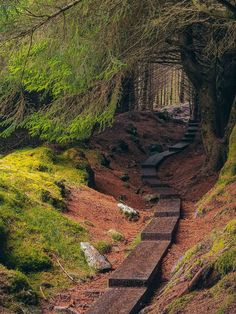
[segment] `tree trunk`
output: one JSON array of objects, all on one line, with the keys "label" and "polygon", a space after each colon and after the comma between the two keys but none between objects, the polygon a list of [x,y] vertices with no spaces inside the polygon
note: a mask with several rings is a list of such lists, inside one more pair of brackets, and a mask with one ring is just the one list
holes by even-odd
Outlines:
[{"label": "tree trunk", "polygon": [[[232,121],[232,116],[234,116],[235,108],[236,74],[236,63],[235,56],[231,55],[221,57],[221,60],[213,59],[212,62],[204,67],[198,63],[197,59],[193,52],[183,48],[182,55],[182,59],[184,70],[195,88],[199,99],[199,110],[201,118],[202,134],[202,138],[208,162],[209,168],[215,171],[220,169],[226,160],[227,156],[227,148],[230,134],[226,131],[229,129],[229,123],[234,124],[236,123]],[[192,44],[191,38],[187,36],[182,41],[187,45]]]}]

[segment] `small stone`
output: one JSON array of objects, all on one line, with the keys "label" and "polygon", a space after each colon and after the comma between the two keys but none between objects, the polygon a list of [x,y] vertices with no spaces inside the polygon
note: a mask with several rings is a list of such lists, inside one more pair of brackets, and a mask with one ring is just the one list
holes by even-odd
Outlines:
[{"label": "small stone", "polygon": [[148,194],[144,196],[143,199],[148,202],[154,202],[159,200],[159,195],[157,194]]},{"label": "small stone", "polygon": [[138,212],[132,208],[124,204],[120,203],[118,204],[117,205],[121,211],[128,219],[133,221],[137,221],[139,218],[140,217]]},{"label": "small stone", "polygon": [[87,262],[89,266],[93,268],[97,271],[100,272],[104,272],[109,271],[112,267],[110,263],[104,256],[99,253],[97,249],[93,247],[90,243],[86,242],[81,242],[80,245],[81,249],[83,252],[85,256]]}]

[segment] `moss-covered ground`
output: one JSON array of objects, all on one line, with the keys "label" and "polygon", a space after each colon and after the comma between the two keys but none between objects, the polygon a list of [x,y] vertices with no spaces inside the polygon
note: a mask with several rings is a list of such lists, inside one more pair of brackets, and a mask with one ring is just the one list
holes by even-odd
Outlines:
[{"label": "moss-covered ground", "polygon": [[220,175],[217,184],[202,198],[198,204],[198,215],[203,215],[212,208],[208,205],[213,202],[211,201],[216,201],[220,200],[222,195],[224,196],[225,209],[235,200],[235,193],[229,193],[227,190],[235,184],[236,180],[236,126],[235,126],[230,137],[229,150],[227,161],[224,166],[220,173]]},{"label": "moss-covered ground", "polygon": [[[75,281],[88,276],[91,272],[86,263],[79,246],[80,241],[88,241],[88,233],[83,227],[63,216],[62,212],[66,211],[66,197],[71,186],[79,186],[87,181],[88,177],[86,160],[80,155],[71,157],[71,152],[55,154],[52,149],[45,147],[19,150],[1,157],[0,163],[0,260],[1,266],[0,270],[12,277],[12,270],[18,270],[16,274],[22,278],[38,292],[43,289],[46,295],[52,291],[70,284],[69,280],[62,270],[60,264],[74,277]],[[4,283],[1,283],[0,289],[4,289]]]}]

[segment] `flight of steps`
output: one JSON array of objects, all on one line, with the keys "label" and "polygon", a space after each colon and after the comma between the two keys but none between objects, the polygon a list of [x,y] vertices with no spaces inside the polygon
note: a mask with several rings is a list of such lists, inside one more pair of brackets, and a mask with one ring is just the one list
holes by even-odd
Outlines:
[{"label": "flight of steps", "polygon": [[128,257],[124,261],[120,267],[112,273],[108,281],[108,288],[105,292],[89,309],[86,313],[89,314],[136,314],[145,304],[152,294],[154,281],[156,286],[161,279],[161,262],[171,244],[178,225],[178,221],[180,217],[181,200],[177,192],[173,189],[162,183],[157,177],[157,169],[161,162],[168,157],[181,151],[193,142],[198,129],[198,122],[193,121],[189,121],[188,128],[183,139],[177,144],[170,147],[168,151],[162,153],[158,153],[148,158],[142,165],[142,179],[144,183],[150,185],[159,196],[159,201],[154,210],[153,218],[141,233],[141,241]]}]

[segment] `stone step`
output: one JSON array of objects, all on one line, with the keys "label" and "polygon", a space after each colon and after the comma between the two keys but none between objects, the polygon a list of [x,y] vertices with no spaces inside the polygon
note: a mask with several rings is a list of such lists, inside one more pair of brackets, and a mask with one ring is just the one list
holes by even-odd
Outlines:
[{"label": "stone step", "polygon": [[145,178],[144,177],[143,182],[146,184],[152,187],[168,187],[168,184],[164,183],[162,183],[157,177],[153,178],[148,177],[150,178]]},{"label": "stone step", "polygon": [[142,241],[147,240],[152,240],[156,241],[161,240],[166,240],[171,241],[175,232],[177,225],[178,219],[180,218],[176,217],[160,217],[156,218],[153,218],[151,221],[142,232],[141,235],[141,239]]},{"label": "stone step", "polygon": [[171,151],[180,151],[184,149],[188,146],[189,146],[189,144],[185,142],[181,142],[183,141],[180,142],[177,144],[173,146],[170,146],[169,149]]},{"label": "stone step", "polygon": [[137,287],[146,286],[150,285],[153,279],[158,280],[161,279],[156,277],[160,274],[160,264],[162,259],[165,255],[170,245],[170,241],[142,241],[134,250],[124,261],[122,265],[113,273],[109,279],[109,287]]},{"label": "stone step", "polygon": [[199,129],[196,127],[189,127],[187,130],[187,132],[192,133],[197,133]]},{"label": "stone step", "polygon": [[194,138],[188,137],[190,138],[184,137],[180,140],[183,142],[191,143],[194,142]]},{"label": "stone step", "polygon": [[141,169],[141,173],[142,179],[149,178],[156,178],[157,176],[157,172],[155,167],[150,168],[152,167],[148,168],[145,168]]},{"label": "stone step", "polygon": [[86,312],[86,314],[133,314],[137,313],[144,307],[147,296],[148,295],[146,287],[140,287],[138,288],[113,288],[107,289],[103,295],[94,303],[91,306]]},{"label": "stone step", "polygon": [[189,121],[188,126],[193,127],[198,127],[199,126],[199,122],[190,122]]},{"label": "stone step", "polygon": [[141,167],[143,168],[156,167],[167,157],[173,155],[173,151],[172,153],[170,150],[164,152],[155,154],[151,156],[145,161],[142,163]]},{"label": "stone step", "polygon": [[186,132],[185,135],[186,138],[194,138],[195,137],[195,133],[190,133]]},{"label": "stone step", "polygon": [[199,120],[195,120],[191,119],[187,122],[190,123],[194,123],[199,124],[201,122]]},{"label": "stone step", "polygon": [[160,199],[175,198],[179,198],[179,195],[177,191],[172,188],[168,187],[156,187],[158,188],[154,188],[155,192],[159,198]]},{"label": "stone step", "polygon": [[154,212],[154,217],[180,217],[181,202],[180,198],[175,198],[171,199],[163,199],[159,200]]}]

